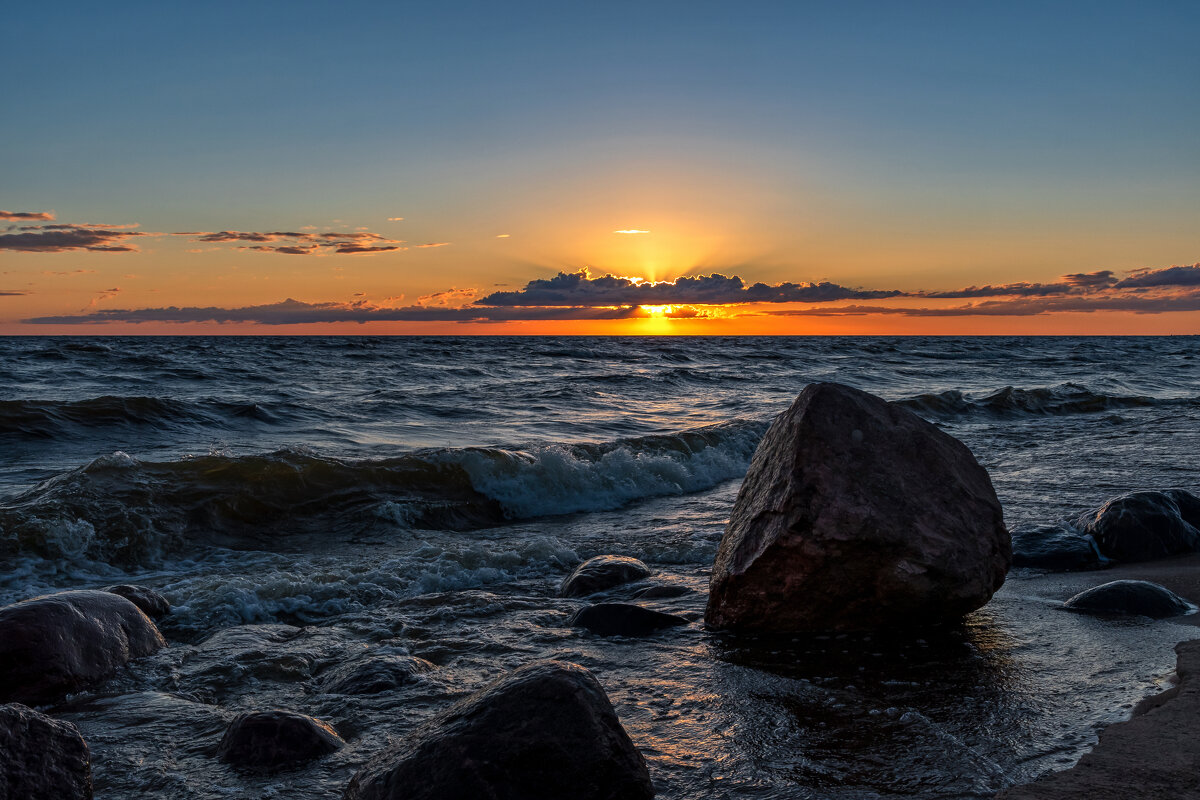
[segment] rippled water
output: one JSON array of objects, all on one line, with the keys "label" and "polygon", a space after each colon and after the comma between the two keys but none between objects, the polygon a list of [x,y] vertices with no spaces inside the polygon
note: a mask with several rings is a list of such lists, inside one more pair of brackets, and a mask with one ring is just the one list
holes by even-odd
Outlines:
[{"label": "rippled water", "polygon": [[[965,441],[991,473],[1010,525],[1051,522],[1129,489],[1200,486],[1200,365],[1194,338],[680,338],[0,338],[0,598],[6,602],[58,588],[141,582],[161,588],[177,608],[163,628],[173,646],[54,711],[78,723],[94,749],[98,797],[271,796],[337,796],[355,767],[388,741],[491,676],[541,656],[571,659],[594,669],[647,760],[661,797],[985,797],[1007,784],[1071,763],[1094,739],[1094,728],[1117,718],[1171,670],[1171,645],[1193,631],[1180,625],[1101,622],[1056,611],[1046,579],[1017,572],[993,602],[959,629],[889,641],[869,638],[756,640],[708,633],[698,623],[641,640],[604,640],[568,628],[566,620],[582,601],[555,598],[556,583],[582,558],[601,553],[633,554],[691,593],[652,605],[699,619],[713,555],[749,457],[770,420],[811,380],[839,380],[901,403]],[[347,749],[309,768],[273,778],[239,775],[210,758],[224,724],[239,709],[283,706],[327,718],[349,740]],[[337,696],[321,690],[321,672],[363,652],[411,652],[440,667],[409,688],[377,696]]]}]

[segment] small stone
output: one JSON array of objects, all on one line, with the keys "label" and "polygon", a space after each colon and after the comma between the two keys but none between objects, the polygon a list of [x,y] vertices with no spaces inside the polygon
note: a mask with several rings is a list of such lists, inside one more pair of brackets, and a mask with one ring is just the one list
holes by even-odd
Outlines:
[{"label": "small stone", "polygon": [[1164,618],[1186,614],[1193,610],[1188,602],[1164,587],[1147,581],[1137,580],[1117,580],[1094,587],[1079,593],[1064,602],[1064,608],[1080,612],[1146,616],[1153,618]]},{"label": "small stone", "polygon": [[647,577],[652,574],[648,566],[637,559],[625,556],[601,555],[584,561],[561,584],[559,594],[564,597],[584,596]]},{"label": "small stone", "polygon": [[302,714],[278,709],[270,711],[245,713],[239,716],[230,724],[218,746],[216,755],[220,761],[244,768],[271,771],[281,767],[307,762],[340,749],[345,744],[333,728],[324,722]]},{"label": "small stone", "polygon": [[570,624],[575,627],[580,627],[602,636],[645,636],[666,628],[689,624],[688,620],[682,617],[664,613],[632,604],[620,603],[600,603],[583,608],[575,613],[571,619]]},{"label": "small stone", "polygon": [[124,597],[129,600],[153,620],[158,620],[170,614],[171,608],[169,601],[161,594],[151,588],[135,585],[122,584],[107,587],[103,590]]}]

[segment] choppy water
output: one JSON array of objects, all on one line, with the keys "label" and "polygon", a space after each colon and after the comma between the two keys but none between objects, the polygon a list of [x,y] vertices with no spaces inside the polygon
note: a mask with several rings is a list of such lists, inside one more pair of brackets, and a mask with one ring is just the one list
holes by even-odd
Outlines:
[{"label": "choppy water", "polygon": [[[337,797],[353,769],[385,743],[491,676],[538,657],[563,657],[593,668],[649,762],[660,797],[980,797],[1072,760],[1172,668],[1171,644],[1195,631],[1172,623],[1115,624],[1059,613],[1037,579],[1020,573],[960,630],[892,641],[854,638],[754,641],[707,633],[698,623],[643,640],[605,640],[571,630],[565,622],[582,601],[555,598],[557,583],[580,559],[605,552],[634,555],[693,592],[654,606],[699,617],[710,565],[741,476],[766,425],[811,380],[838,380],[897,401],[965,441],[991,473],[1010,525],[1051,522],[1130,489],[1200,486],[1200,361],[1195,338],[213,338],[0,338],[0,599],[7,602],[59,588],[139,582],[159,587],[177,607],[164,629],[173,647],[55,712],[77,721],[93,748],[99,798],[286,796]],[[331,720],[351,746],[314,766],[271,779],[236,774],[210,757],[225,722],[238,710],[273,706],[297,709]],[[322,692],[321,671],[363,651],[412,653],[440,666],[414,686],[385,695],[350,697]]]}]

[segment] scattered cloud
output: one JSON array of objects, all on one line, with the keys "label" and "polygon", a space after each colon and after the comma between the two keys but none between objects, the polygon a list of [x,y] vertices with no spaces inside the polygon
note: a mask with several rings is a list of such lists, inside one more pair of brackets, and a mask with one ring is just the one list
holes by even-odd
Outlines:
[{"label": "scattered cloud", "polygon": [[450,242],[435,242],[433,243],[427,243],[415,245],[416,248],[435,248],[440,247],[447,246],[451,244]]},{"label": "scattered cloud", "polygon": [[97,270],[85,269],[74,269],[76,270],[64,271],[42,271],[42,274],[48,276],[65,276],[79,274],[94,274]]},{"label": "scattered cloud", "polygon": [[1200,285],[1200,263],[1191,265],[1175,266],[1157,270],[1147,269],[1141,269],[1131,272],[1129,276],[1113,284],[1115,288],[1136,288],[1170,286],[1195,286]]},{"label": "scattered cloud", "polygon": [[504,233],[506,234],[500,234],[495,237],[497,238],[510,238],[510,234]]},{"label": "scattered cloud", "polygon": [[389,217],[391,218],[387,218],[387,221],[391,222],[395,222],[404,221],[405,217]]},{"label": "scattered cloud", "polygon": [[473,288],[464,289],[452,288],[448,290],[419,297],[416,302],[416,306],[429,307],[435,306],[460,308],[473,303],[477,297],[479,291]]},{"label": "scattered cloud", "polygon": [[134,225],[109,225],[97,223],[80,224],[28,225],[10,227],[6,233],[0,234],[0,250],[11,250],[25,252],[62,252],[78,250],[105,252],[134,252],[138,248],[125,240],[135,237],[150,236],[154,234],[130,230]]},{"label": "scattered cloud", "polygon": [[0,210],[0,220],[33,221],[52,221],[56,219],[54,212],[13,212]]},{"label": "scattered cloud", "polygon": [[613,231],[614,234],[636,235],[637,234],[647,234],[651,232],[647,230],[633,229],[622,229]]},{"label": "scattered cloud", "polygon": [[551,279],[535,279],[519,290],[496,292],[477,300],[478,305],[521,307],[538,306],[572,307],[587,306],[701,304],[713,305],[796,302],[814,303],[853,299],[877,299],[898,296],[902,292],[853,289],[828,282],[813,283],[747,284],[738,276],[729,277],[719,274],[679,278],[672,282],[646,282],[639,279],[608,274],[592,278],[588,268],[573,273],[561,272]]},{"label": "scattered cloud", "polygon": [[32,293],[24,291],[18,290],[0,290],[0,296],[22,296],[27,295]]},{"label": "scattered cloud", "polygon": [[327,232],[317,233],[305,230],[254,232],[228,231],[204,232],[200,231],[180,232],[173,235],[192,238],[201,243],[235,244],[239,249],[293,255],[314,255],[322,253],[349,254],[367,254],[403,250],[403,242],[372,232],[360,230],[349,232]]}]

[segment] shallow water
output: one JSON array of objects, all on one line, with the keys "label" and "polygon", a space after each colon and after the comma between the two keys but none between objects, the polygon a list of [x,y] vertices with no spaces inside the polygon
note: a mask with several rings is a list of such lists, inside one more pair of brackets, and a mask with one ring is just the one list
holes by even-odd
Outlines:
[{"label": "shallow water", "polygon": [[[1200,368],[1192,338],[1050,339],[188,338],[0,339],[0,555],[0,601],[62,588],[139,582],[159,587],[176,607],[163,629],[173,646],[54,711],[78,723],[94,749],[97,797],[193,797],[338,795],[354,768],[391,739],[495,675],[537,657],[563,657],[593,669],[649,763],[660,797],[980,797],[1078,759],[1101,726],[1121,717],[1173,668],[1172,644],[1195,633],[1182,624],[1105,621],[1059,612],[1034,573],[1015,572],[997,598],[958,629],[888,641],[863,637],[756,640],[704,632],[699,622],[642,640],[601,639],[568,628],[566,620],[584,601],[555,597],[556,584],[579,560],[602,552],[637,556],[691,593],[646,604],[699,619],[713,554],[752,450],[770,420],[811,380],[838,380],[899,402],[965,441],[991,473],[1010,525],[1054,522],[1129,489],[1200,486]],[[210,758],[225,723],[240,709],[287,707],[327,719],[348,739],[349,747],[309,768],[271,778],[238,774]],[[331,666],[373,651],[407,653],[431,660],[439,669],[395,693],[352,697],[322,692],[320,675]]]}]

